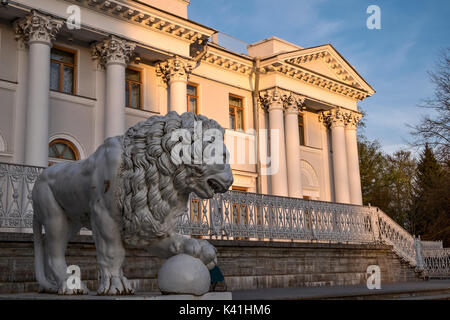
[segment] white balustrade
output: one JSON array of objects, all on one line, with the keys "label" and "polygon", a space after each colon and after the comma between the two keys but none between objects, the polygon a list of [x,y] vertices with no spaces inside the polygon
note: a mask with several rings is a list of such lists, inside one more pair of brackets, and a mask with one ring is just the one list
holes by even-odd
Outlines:
[{"label": "white balustrade", "polygon": [[[211,199],[203,200],[191,195],[186,212],[181,218],[179,224],[179,232],[188,235],[214,239],[234,240],[239,239],[267,241],[275,240],[282,241],[300,241],[351,244],[373,244],[382,243],[390,245],[395,253],[430,277],[450,277],[450,248],[443,248],[440,241],[421,241],[415,238],[382,211],[375,207],[345,204],[233,191],[229,191],[223,194],[217,194]],[[31,192],[35,182],[43,168],[5,163],[0,163],[0,231],[31,232],[33,210],[32,207]]]}]

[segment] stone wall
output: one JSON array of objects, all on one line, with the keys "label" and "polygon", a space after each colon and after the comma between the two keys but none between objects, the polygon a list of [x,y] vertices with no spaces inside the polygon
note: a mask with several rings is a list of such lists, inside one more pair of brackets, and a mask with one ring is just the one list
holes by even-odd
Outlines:
[{"label": "stone wall", "polygon": [[[403,261],[391,251],[391,247],[383,245],[359,245],[281,242],[237,241],[216,240],[211,242],[219,249],[219,265],[225,275],[227,284],[229,290],[277,287],[284,287],[361,284],[366,283],[366,273],[367,266],[375,264],[380,266],[382,283],[420,280],[419,276],[409,264]],[[38,287],[34,277],[34,263],[32,234],[0,233],[0,293],[35,292]],[[128,251],[124,272],[138,291],[157,291],[156,275],[163,260],[151,256],[144,250],[132,249]],[[80,236],[68,247],[67,258],[68,264],[76,264],[81,268],[82,278],[91,290],[95,290],[97,286],[97,274],[95,248],[90,236]]]}]

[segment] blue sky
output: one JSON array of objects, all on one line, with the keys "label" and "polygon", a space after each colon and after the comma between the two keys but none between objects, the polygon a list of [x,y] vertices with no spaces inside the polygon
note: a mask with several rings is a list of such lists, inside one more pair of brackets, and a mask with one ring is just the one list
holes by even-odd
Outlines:
[{"label": "blue sky", "polygon": [[[345,57],[372,86],[377,93],[358,104],[367,112],[365,135],[380,142],[385,152],[391,153],[401,148],[408,149],[407,141],[411,140],[407,123],[414,124],[419,121],[420,115],[431,111],[416,107],[422,100],[432,95],[433,87],[430,83],[427,70],[432,70],[440,50],[450,45],[450,0],[424,0],[420,1],[392,0],[338,0],[215,0],[191,0],[188,13],[191,19],[238,38],[248,43],[252,43],[272,36],[276,36],[304,47],[309,47],[330,43]],[[381,10],[381,30],[369,30],[366,26],[366,21],[369,16],[365,11],[369,5],[378,5]]]}]

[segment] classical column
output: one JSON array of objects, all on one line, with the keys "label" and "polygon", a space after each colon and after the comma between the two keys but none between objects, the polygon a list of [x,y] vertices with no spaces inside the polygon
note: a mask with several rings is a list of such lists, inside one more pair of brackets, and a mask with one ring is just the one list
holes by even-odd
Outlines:
[{"label": "classical column", "polygon": [[158,104],[158,110],[161,114],[165,114],[169,111],[168,106],[168,91],[167,84],[163,77],[162,76],[157,74],[156,76],[157,84]]},{"label": "classical column", "polygon": [[94,149],[98,148],[104,142],[105,136],[105,94],[106,74],[104,69],[98,60],[93,60],[93,68],[92,72],[94,76],[95,86],[95,97],[94,124]]},{"label": "classical column", "polygon": [[333,173],[334,181],[335,201],[341,203],[350,203],[350,199],[349,184],[347,163],[346,142],[344,129],[345,123],[344,114],[340,108],[334,108],[329,111],[323,112],[320,117],[324,124],[331,128],[332,151]]},{"label": "classical column", "polygon": [[26,104],[25,160],[25,164],[39,166],[48,166],[48,143],[49,121],[49,96],[50,74],[50,51],[52,43],[64,22],[33,10],[33,11],[15,24],[16,37],[21,39],[29,45],[28,64],[28,96]]},{"label": "classical column", "polygon": [[26,99],[27,95],[27,73],[28,55],[25,42],[19,38],[17,42],[17,88],[15,94],[14,119],[14,150],[13,163],[24,164],[25,156],[26,126],[26,109],[27,103]]},{"label": "classical column", "polygon": [[304,103],[304,99],[292,93],[284,100],[285,114],[285,125],[286,147],[287,173],[289,197],[302,198],[303,194],[301,178],[300,155],[300,144],[298,120],[299,107]]},{"label": "classical column", "polygon": [[261,165],[260,166],[259,178],[261,181],[261,194],[268,194],[269,190],[270,184],[267,173],[267,168],[269,164],[268,146],[269,148],[269,137],[267,127],[267,113],[263,105],[258,101],[258,106],[259,130],[258,137],[259,135],[259,141],[257,141],[259,148],[259,153],[258,157]]},{"label": "classical column", "polygon": [[105,67],[106,71],[106,81],[105,86],[106,90],[105,103],[105,138],[121,135],[125,132],[125,107],[126,103],[125,98],[125,70],[135,48],[135,44],[115,36],[110,37],[92,46],[92,56],[97,59],[101,65]]},{"label": "classical column", "polygon": [[269,115],[270,143],[271,161],[269,174],[271,177],[271,191],[272,195],[284,196],[288,196],[288,186],[286,162],[285,136],[283,110],[283,93],[277,88],[265,91],[261,96],[260,94],[262,104],[268,109]]},{"label": "classical column", "polygon": [[192,71],[193,67],[193,62],[176,56],[175,57],[163,62],[159,63],[156,70],[158,76],[163,78],[169,85],[169,106],[168,111],[176,111],[179,115],[187,111],[187,86],[189,75]]},{"label": "classical column", "polygon": [[361,114],[354,112],[347,112],[345,116],[345,132],[346,148],[347,160],[350,195],[350,203],[358,205],[362,205],[362,196],[360,175],[358,153],[357,140],[356,133],[357,125],[361,118]]}]

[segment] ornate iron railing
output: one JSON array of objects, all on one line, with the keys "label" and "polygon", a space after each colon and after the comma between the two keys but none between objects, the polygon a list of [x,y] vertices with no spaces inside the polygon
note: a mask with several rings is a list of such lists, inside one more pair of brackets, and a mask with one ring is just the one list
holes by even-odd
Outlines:
[{"label": "ornate iron railing", "polygon": [[401,257],[412,265],[417,266],[416,248],[415,243],[415,238],[393,220],[386,214],[377,208],[374,208],[376,216],[377,221],[377,225],[382,242],[393,246],[393,251],[397,253]]},{"label": "ornate iron railing", "polygon": [[374,230],[372,218],[373,210],[369,207],[358,206],[293,198],[273,196],[235,191],[229,191],[223,194],[217,194],[210,200],[200,200],[192,195],[189,207],[181,222],[180,231],[186,234],[224,239],[240,239],[293,240],[322,241],[340,243],[372,243],[379,240],[378,235]]},{"label": "ornate iron railing", "polygon": [[13,164],[0,163],[0,228],[4,229],[5,228],[21,231],[32,227],[32,220],[33,212],[31,194],[34,184],[36,180],[43,168]]},{"label": "ornate iron railing", "polygon": [[450,248],[430,249],[422,249],[423,265],[423,269],[428,277],[450,277]]},{"label": "ornate iron railing", "polygon": [[[430,276],[450,276],[450,249],[442,248],[442,242],[424,241],[415,238],[383,212],[375,207],[344,204],[233,191],[229,191],[223,194],[216,194],[212,199],[202,200],[191,195],[188,207],[179,224],[179,231],[184,234],[214,239],[233,239],[297,241],[308,241],[338,243],[357,243],[361,244],[382,243],[392,245],[393,251],[410,264]],[[31,232],[33,210],[32,206],[31,191],[38,176],[43,168],[4,163],[0,163],[0,230],[8,231]]]}]

